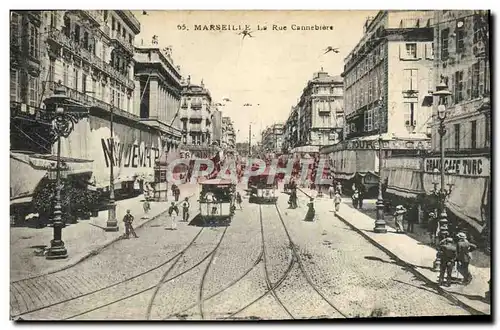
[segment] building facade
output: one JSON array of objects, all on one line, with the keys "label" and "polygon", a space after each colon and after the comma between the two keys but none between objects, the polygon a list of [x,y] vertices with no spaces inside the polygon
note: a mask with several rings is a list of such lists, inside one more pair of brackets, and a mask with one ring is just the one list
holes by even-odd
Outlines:
[{"label": "building facade", "polygon": [[378,140],[382,137],[382,158],[388,158],[400,154],[414,154],[425,149],[430,149],[430,124],[432,116],[431,95],[433,88],[433,11],[381,11],[374,17],[368,18],[364,26],[364,35],[344,61],[344,94],[345,116],[344,140],[341,144],[322,149],[322,153],[329,154],[334,177],[344,180],[351,180],[372,187],[377,186],[379,171],[378,151],[375,147]]},{"label": "building facade", "polygon": [[309,81],[303,91],[297,106],[297,141],[293,147],[310,146],[315,146],[319,147],[337,143],[342,129],[344,120],[343,115],[343,84],[341,76],[331,76],[322,70],[314,74],[313,78]]},{"label": "building facade", "polygon": [[[435,12],[434,23],[434,48],[435,52],[434,73],[435,85],[444,81],[452,95],[444,102],[447,114],[444,123],[446,132],[443,138],[445,153],[444,169],[451,188],[451,194],[447,197],[446,205],[452,215],[457,217],[479,231],[490,223],[491,193],[491,102],[489,49],[490,45],[489,30],[489,12],[469,10],[444,10]],[[439,181],[432,172],[436,169],[442,169],[439,157],[440,148],[439,121],[437,114],[438,99],[434,98],[433,110],[436,115],[431,127],[432,137],[432,153],[426,157],[424,168],[424,183],[426,192],[431,192],[434,188],[433,182]]]},{"label": "building facade", "polygon": [[175,67],[169,53],[161,50],[157,47],[152,46],[148,47],[141,46],[135,48],[134,60],[135,64],[134,68],[136,91],[134,99],[135,105],[135,109],[139,109],[139,114],[141,121],[160,130],[163,138],[169,151],[177,149],[177,144],[175,142],[180,140],[182,136],[180,126],[181,121],[179,117],[181,93],[181,75],[177,67]]},{"label": "building facade", "polygon": [[433,11],[380,11],[376,17],[367,19],[364,28],[364,34],[361,40],[346,58],[343,73],[345,88],[345,139],[382,133],[393,133],[398,136],[416,133],[429,133],[427,128],[431,114],[431,107],[423,105],[424,98],[433,90],[432,82],[433,72],[433,29],[432,25]]},{"label": "building facade", "polygon": [[[90,114],[78,122],[69,136],[61,139],[61,154],[72,175],[86,175],[85,181],[98,188],[109,189],[110,177],[110,166],[114,168],[115,189],[130,190],[137,179],[154,180],[154,167],[166,147],[161,139],[162,130],[141,121],[140,108],[136,106],[136,85],[134,79],[134,41],[141,28],[139,22],[131,11],[85,10],[56,10],[58,11],[11,12],[12,49],[11,57],[11,150],[35,152],[29,155],[32,173],[15,174],[15,170],[22,167],[14,166],[12,176],[17,182],[10,183],[28,195],[36,188],[38,181],[22,182],[18,179],[24,175],[33,177],[53,166],[55,150],[49,117],[44,101],[54,94],[55,89],[63,89],[70,102],[88,108]],[[172,145],[180,144],[180,136],[172,136]],[[111,139],[111,122],[113,122],[113,139]],[[11,160],[19,158],[11,152]]]},{"label": "building facade", "polygon": [[181,127],[183,134],[185,143],[188,145],[209,146],[212,141],[212,113],[211,108],[212,100],[209,90],[205,88],[203,82],[199,85],[191,84],[189,76],[182,90],[181,107],[180,111]]},{"label": "building facade", "polygon": [[281,153],[283,146],[284,133],[284,129],[285,125],[281,124],[275,124],[268,127],[262,132],[261,143],[264,150],[268,152]]},{"label": "building facade", "polygon": [[283,137],[282,152],[286,154],[290,153],[298,144],[298,114],[297,107],[292,107],[289,115],[284,125],[283,131],[284,131]]},{"label": "building facade", "polygon": [[224,116],[226,117],[222,117],[222,133],[221,146],[223,150],[229,150],[234,151],[236,146],[236,136],[234,127],[230,117]]}]

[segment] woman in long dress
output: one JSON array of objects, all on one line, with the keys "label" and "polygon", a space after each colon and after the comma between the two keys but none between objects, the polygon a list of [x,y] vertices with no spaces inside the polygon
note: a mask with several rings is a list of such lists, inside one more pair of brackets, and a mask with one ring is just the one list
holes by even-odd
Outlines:
[{"label": "woman in long dress", "polygon": [[306,216],[305,221],[314,221],[315,217],[315,212],[314,205],[313,201],[315,200],[312,198],[310,198],[310,202],[307,204],[308,208],[308,210]]},{"label": "woman in long dress", "polygon": [[401,205],[398,205],[394,214],[394,217],[396,228],[397,233],[404,233],[404,217],[406,213],[406,209]]}]

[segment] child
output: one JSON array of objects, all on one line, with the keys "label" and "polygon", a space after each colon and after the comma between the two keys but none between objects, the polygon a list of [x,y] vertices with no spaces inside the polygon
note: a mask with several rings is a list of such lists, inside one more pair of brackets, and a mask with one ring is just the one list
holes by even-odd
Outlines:
[{"label": "child", "polygon": [[335,215],[339,210],[340,206],[342,200],[339,192],[337,191],[335,194],[334,198],[335,212],[334,211]]},{"label": "child", "polygon": [[173,201],[170,206],[168,211],[170,218],[171,216],[171,230],[176,230],[176,217],[177,217],[179,212],[178,208]]}]

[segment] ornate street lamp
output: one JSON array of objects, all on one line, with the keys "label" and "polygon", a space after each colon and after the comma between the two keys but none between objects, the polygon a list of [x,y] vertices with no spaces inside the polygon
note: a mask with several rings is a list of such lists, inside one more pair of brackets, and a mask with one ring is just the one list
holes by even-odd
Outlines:
[{"label": "ornate street lamp", "polygon": [[64,225],[62,221],[61,200],[61,191],[62,187],[61,182],[61,137],[67,138],[73,130],[76,123],[81,118],[88,115],[88,109],[80,104],[71,101],[66,95],[66,91],[64,87],[56,87],[53,96],[44,100],[48,114],[52,121],[53,142],[57,142],[57,155],[55,179],[56,183],[56,190],[53,221],[53,238],[50,243],[50,247],[46,255],[46,259],[61,259],[66,258],[68,254],[62,239],[62,229]]},{"label": "ornate street lamp", "polygon": [[445,189],[445,158],[444,137],[446,133],[446,129],[444,123],[446,119],[447,115],[446,103],[447,97],[451,95],[451,93],[448,89],[447,85],[442,80],[441,83],[436,86],[436,92],[432,93],[439,98],[439,103],[437,111],[437,117],[439,121],[439,126],[438,131],[440,138],[440,159],[441,187],[440,194],[439,192],[438,197],[440,208],[439,222],[445,224],[448,222],[445,204],[445,200],[447,196]]},{"label": "ornate street lamp", "polygon": [[379,100],[379,132],[378,141],[374,143],[374,148],[378,149],[379,173],[378,192],[378,196],[376,204],[376,211],[377,209],[374,231],[376,233],[387,233],[386,222],[385,223],[384,212],[383,187],[382,170],[383,165],[382,160],[382,123],[381,119],[382,111],[381,112],[383,99],[381,97]]}]

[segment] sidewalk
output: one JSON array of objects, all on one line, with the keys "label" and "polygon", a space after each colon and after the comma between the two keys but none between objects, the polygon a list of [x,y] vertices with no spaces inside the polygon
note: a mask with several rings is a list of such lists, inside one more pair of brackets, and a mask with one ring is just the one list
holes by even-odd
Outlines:
[{"label": "sidewalk", "polygon": [[[471,313],[478,314],[482,313],[490,315],[492,310],[490,304],[485,298],[485,292],[489,290],[488,282],[491,276],[491,267],[480,268],[470,265],[469,270],[474,277],[471,283],[466,286],[454,284],[450,287],[439,287],[437,284],[439,272],[431,271],[436,254],[436,250],[404,234],[397,234],[394,228],[386,226],[388,230],[386,234],[373,233],[374,223],[374,219],[351,207],[346,203],[347,199],[343,199],[343,203],[340,208],[337,217],[359,233],[372,243],[391,256],[397,262],[404,264],[412,272],[423,280],[432,284],[436,290],[448,298],[468,308]],[[315,199],[316,212],[323,214],[328,214],[333,211],[333,203],[328,197]],[[315,196],[314,192],[304,189],[305,193]],[[298,198],[305,198],[304,194]]]},{"label": "sidewalk", "polygon": [[[97,253],[105,247],[120,239],[124,232],[124,227],[121,221],[127,209],[131,209],[131,214],[135,217],[134,228],[139,228],[148,222],[156,218],[166,211],[170,202],[174,200],[169,191],[168,202],[151,202],[151,209],[147,218],[141,218],[144,216],[143,205],[144,195],[116,202],[116,216],[118,220],[119,232],[106,232],[105,229],[108,215],[108,211],[100,211],[98,216],[85,220],[81,220],[77,223],[63,228],[62,238],[68,251],[68,258],[57,260],[46,260],[44,256],[35,254],[36,251],[41,250],[46,246],[50,246],[50,242],[53,237],[53,227],[40,228],[14,227],[10,228],[10,282],[55,272],[72,266]],[[193,194],[196,199],[197,185],[189,184],[179,185],[181,192],[180,200]]]}]

